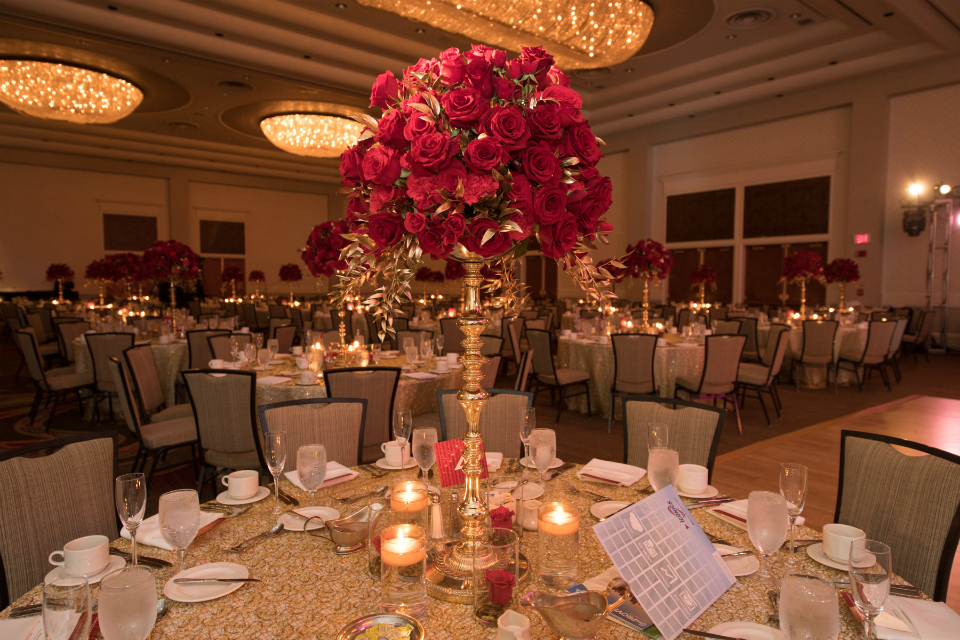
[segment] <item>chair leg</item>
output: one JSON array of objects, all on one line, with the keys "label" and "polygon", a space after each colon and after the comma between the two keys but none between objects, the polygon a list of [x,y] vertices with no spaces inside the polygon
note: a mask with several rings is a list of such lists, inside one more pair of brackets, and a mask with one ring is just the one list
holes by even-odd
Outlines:
[{"label": "chair leg", "polygon": [[54,398],[53,405],[48,418],[46,427],[46,431],[49,432],[52,424],[53,419],[61,398],[64,392],[57,392]]},{"label": "chair leg", "polygon": [[33,402],[29,416],[29,424],[33,424],[35,420],[36,416],[41,404],[44,392],[38,388]]},{"label": "chair leg", "polygon": [[610,398],[608,414],[608,433],[611,433],[612,423],[612,418],[614,414],[615,410],[615,395],[611,391]]},{"label": "chair leg", "polygon": [[592,409],[590,395],[590,390],[588,384],[584,381],[585,393],[587,402],[588,410],[588,418],[592,416]]},{"label": "chair leg", "polygon": [[878,368],[878,370],[885,385],[888,391],[888,392],[892,392],[892,387],[891,387],[888,374],[886,370],[886,367],[881,364]]},{"label": "chair leg", "polygon": [[779,405],[777,397],[775,393],[775,389],[772,385],[767,388],[767,390],[770,394],[772,403],[777,414],[778,420],[782,417],[781,409]]},{"label": "chair leg", "polygon": [[[757,397],[760,403],[766,420],[769,428],[772,426],[764,400],[761,393],[759,389],[757,389],[758,394]],[[738,415],[739,418],[739,412]]]},{"label": "chair leg", "polygon": [[565,397],[565,387],[559,387],[559,391],[560,399],[557,405],[558,409],[555,424],[559,424],[560,419],[564,403]]},{"label": "chair leg", "polygon": [[734,398],[733,404],[734,404],[736,416],[737,416],[738,428],[740,435],[743,433],[742,428],[742,424],[738,406]]},{"label": "chair leg", "polygon": [[[150,469],[149,473],[147,475],[146,481],[147,487],[149,487],[155,472],[159,463],[160,455],[161,454],[155,453],[153,455],[153,462]],[[162,454],[165,455],[166,454],[166,450],[163,450]]]},{"label": "chair leg", "polygon": [[794,359],[792,372],[795,383],[796,392],[799,393],[800,389],[799,380],[799,374],[798,369],[800,369],[800,363]]}]

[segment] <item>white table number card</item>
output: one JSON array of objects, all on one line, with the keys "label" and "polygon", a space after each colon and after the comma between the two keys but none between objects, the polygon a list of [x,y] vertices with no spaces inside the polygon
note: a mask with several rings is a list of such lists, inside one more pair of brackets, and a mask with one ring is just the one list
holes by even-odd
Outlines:
[{"label": "white table number card", "polygon": [[651,496],[594,526],[594,530],[617,570],[628,583],[634,596],[666,640],[673,640],[737,581],[712,544],[689,512],[671,485]]}]

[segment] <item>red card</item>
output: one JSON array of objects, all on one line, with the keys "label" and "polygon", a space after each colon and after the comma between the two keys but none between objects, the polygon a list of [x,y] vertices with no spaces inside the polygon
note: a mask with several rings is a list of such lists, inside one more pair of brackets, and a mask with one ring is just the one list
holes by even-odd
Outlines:
[{"label": "red card", "polygon": [[[456,469],[466,445],[461,438],[440,442],[434,444],[439,476],[442,488],[465,484],[465,475],[462,469]],[[488,478],[488,473],[485,455],[482,455],[482,468],[481,478]]]}]

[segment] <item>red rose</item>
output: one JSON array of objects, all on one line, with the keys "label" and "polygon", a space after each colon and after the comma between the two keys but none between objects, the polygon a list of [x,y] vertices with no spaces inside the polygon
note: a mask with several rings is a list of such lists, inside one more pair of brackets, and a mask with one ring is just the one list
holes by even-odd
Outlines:
[{"label": "red rose", "polygon": [[554,58],[542,47],[538,46],[536,47],[521,47],[521,53],[520,58],[523,74],[528,75],[534,75],[538,84],[543,82],[549,69],[553,66]]},{"label": "red rose", "polygon": [[567,197],[565,192],[557,187],[544,187],[537,191],[534,197],[534,205],[533,209],[534,215],[538,222],[542,225],[555,223],[563,216],[566,211]]},{"label": "red rose", "polygon": [[464,193],[462,199],[462,203],[470,205],[475,204],[485,198],[495,195],[500,184],[488,174],[469,173],[464,184]]},{"label": "red rose", "polygon": [[409,116],[403,131],[404,138],[409,141],[426,134],[435,132],[437,128],[435,124],[424,119],[425,114],[411,109],[413,115]]},{"label": "red rose", "polygon": [[562,126],[567,127],[574,123],[583,121],[583,117],[580,111],[583,105],[582,98],[576,91],[567,87],[555,84],[548,87],[542,92],[541,98],[554,100],[560,105],[560,116]]},{"label": "red rose", "polygon": [[370,237],[379,247],[384,248],[394,245],[400,238],[404,232],[403,219],[391,213],[376,213],[370,216],[368,223],[368,232]]},{"label": "red rose", "polygon": [[511,529],[514,517],[514,512],[501,505],[499,507],[492,509],[489,513],[492,528],[497,529]]},{"label": "red rose", "polygon": [[474,139],[465,147],[464,158],[468,167],[479,173],[489,173],[503,164],[509,162],[510,158],[497,141],[491,137],[480,139]]},{"label": "red rose", "polygon": [[441,225],[438,224],[428,223],[422,231],[418,233],[418,242],[420,247],[424,252],[429,254],[435,259],[444,259],[449,255],[456,243],[446,243],[444,239],[444,231]]},{"label": "red rose", "polygon": [[342,184],[351,186],[355,185],[362,179],[361,172],[361,167],[364,157],[356,148],[352,147],[344,151],[341,156],[340,166],[340,170],[342,177]]},{"label": "red rose", "polygon": [[527,111],[528,122],[532,135],[536,139],[560,139],[563,132],[563,128],[560,123],[560,111],[559,107],[556,103],[546,102],[539,102],[535,108]]},{"label": "red rose", "polygon": [[466,78],[470,85],[486,99],[489,100],[493,95],[493,76],[491,63],[482,58],[468,58],[465,68]]},{"label": "red rose", "polygon": [[493,82],[496,95],[500,100],[513,100],[520,97],[520,87],[514,82],[506,78],[500,77],[494,77]]},{"label": "red rose", "polygon": [[372,87],[370,108],[376,107],[385,108],[388,106],[388,100],[399,100],[399,85],[394,76],[393,71],[387,71],[378,76]]},{"label": "red rose", "polygon": [[515,207],[526,213],[531,213],[533,208],[533,189],[528,178],[523,174],[518,172],[514,172],[509,198],[513,202]]},{"label": "red rose", "polygon": [[538,234],[540,239],[541,251],[547,257],[559,259],[574,248],[577,238],[577,224],[572,214],[565,213],[556,223],[540,226]]},{"label": "red rose", "polygon": [[500,569],[493,569],[485,571],[485,577],[488,587],[488,593],[491,603],[498,606],[504,606],[509,605],[513,597],[513,592],[516,585],[516,578],[511,572]]},{"label": "red rose", "polygon": [[395,148],[399,150],[403,150],[407,144],[404,135],[404,128],[405,124],[402,113],[398,110],[390,110],[380,119],[378,130],[374,137],[376,141]]},{"label": "red rose", "polygon": [[523,74],[522,68],[522,64],[519,58],[513,58],[506,62],[505,68],[508,78],[515,80],[517,80],[521,78]]},{"label": "red rose", "polygon": [[511,105],[509,106],[497,106],[490,109],[485,113],[481,121],[481,131],[497,139],[506,151],[516,151],[525,147],[530,137],[530,133],[527,127],[526,122],[518,106]]},{"label": "red rose", "polygon": [[569,197],[567,203],[567,208],[569,212],[573,214],[577,221],[580,232],[585,235],[590,234],[595,232],[600,219],[606,212],[608,208],[599,197],[587,195],[587,192],[580,191]]},{"label": "red rose", "polygon": [[404,222],[404,228],[411,233],[418,233],[423,230],[426,223],[426,216],[418,211],[414,211],[406,214]]},{"label": "red rose", "polygon": [[348,201],[347,211],[345,217],[352,227],[354,222],[358,217],[365,217],[369,212],[369,202],[359,193],[355,193]]},{"label": "red rose", "polygon": [[461,89],[454,89],[442,95],[440,101],[452,126],[463,129],[475,127],[478,120],[489,107],[488,101],[474,88],[463,88]]},{"label": "red rose", "polygon": [[542,184],[554,184],[558,182],[561,174],[560,164],[559,160],[547,143],[541,142],[530,146],[526,149],[521,157],[521,164],[527,177]]},{"label": "red rose", "polygon": [[403,74],[404,82],[408,84],[413,84],[419,81],[411,74],[416,73],[427,74],[423,81],[429,85],[436,77],[439,71],[439,65],[437,59],[425,59],[421,58],[416,64],[406,69]]},{"label": "red rose", "polygon": [[407,188],[407,195],[414,200],[418,209],[423,210],[427,210],[443,202],[443,198],[438,192],[438,188],[439,176],[432,174],[427,174],[423,176],[419,176],[415,174],[408,175],[406,186]]},{"label": "red rose", "polygon": [[362,168],[362,173],[364,181],[388,186],[393,184],[400,176],[401,169],[397,151],[390,147],[380,146],[370,150],[363,159]]},{"label": "red rose", "polygon": [[446,133],[436,132],[423,135],[413,140],[407,158],[414,173],[422,174],[426,172],[436,173],[443,169],[449,164],[452,157],[458,150],[458,144]]},{"label": "red rose", "polygon": [[[511,248],[512,244],[510,236],[499,232],[499,226],[497,222],[488,218],[474,218],[470,224],[468,235],[463,240],[463,244],[468,250],[486,258],[497,256],[506,252]],[[484,234],[489,230],[494,230],[494,234],[485,244],[481,244]]]},{"label": "red rose", "polygon": [[450,48],[441,53],[439,57],[441,82],[446,86],[450,87],[461,83],[464,78],[465,72],[463,60],[460,51],[455,48]]},{"label": "red rose", "polygon": [[552,66],[548,71],[545,82],[548,86],[554,84],[566,87],[570,87],[570,80],[557,66]]},{"label": "red rose", "polygon": [[406,193],[404,189],[398,187],[378,185],[372,189],[370,200],[371,211],[375,213],[380,211],[384,206],[389,203],[405,197]]},{"label": "red rose", "polygon": [[595,165],[603,156],[599,149],[596,139],[589,125],[585,122],[580,122],[569,127],[564,135],[562,145],[567,155],[577,157],[584,163]]},{"label": "red rose", "polygon": [[441,172],[438,176],[437,188],[446,191],[448,196],[454,194],[460,182],[465,182],[467,173],[463,163],[458,160],[453,160],[448,167]]},{"label": "red rose", "polygon": [[508,218],[516,223],[521,229],[521,231],[510,231],[509,236],[516,242],[520,242],[530,236],[535,223],[531,216],[521,213],[511,213]]},{"label": "red rose", "polygon": [[442,224],[444,231],[451,233],[458,238],[463,234],[466,228],[466,219],[460,214],[453,214],[448,216],[446,220]]},{"label": "red rose", "polygon": [[[597,174],[595,178],[589,180],[585,183],[585,187],[591,196],[599,198],[608,209],[612,202],[612,185],[609,178]],[[582,178],[584,172],[580,172]]]}]

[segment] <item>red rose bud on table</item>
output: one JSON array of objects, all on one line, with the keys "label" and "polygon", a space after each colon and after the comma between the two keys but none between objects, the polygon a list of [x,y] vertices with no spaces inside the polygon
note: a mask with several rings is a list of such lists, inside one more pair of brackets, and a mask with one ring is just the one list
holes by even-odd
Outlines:
[{"label": "red rose bud on table", "polygon": [[485,574],[485,578],[488,585],[488,591],[491,603],[495,605],[502,606],[508,605],[512,598],[514,588],[516,584],[516,579],[514,575],[508,571],[504,570],[487,570]]},{"label": "red rose bud on table", "polygon": [[513,522],[514,512],[503,506],[500,506],[490,511],[489,514],[493,529],[511,529]]}]

